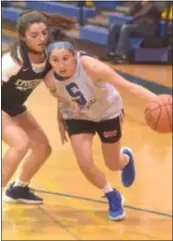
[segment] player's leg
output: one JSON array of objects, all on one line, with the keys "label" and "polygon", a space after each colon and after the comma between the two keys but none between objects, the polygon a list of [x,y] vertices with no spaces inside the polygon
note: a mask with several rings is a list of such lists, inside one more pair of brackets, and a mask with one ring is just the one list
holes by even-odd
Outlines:
[{"label": "player's leg", "polygon": [[78,165],[80,169],[85,176],[92,184],[101,189],[103,189],[105,185],[106,181],[105,175],[100,171],[98,167],[94,164],[92,156],[92,145],[93,137],[95,133],[93,125],[93,122],[85,120],[75,120],[71,119],[65,121],[67,126],[67,130],[70,137],[71,144],[78,163]]},{"label": "player's leg", "polygon": [[[121,138],[121,126],[120,119],[118,116],[117,118],[100,122],[98,125],[98,129],[97,130],[99,135],[102,142],[102,150],[104,159],[106,164],[109,169],[114,171],[117,170],[122,170],[122,180],[124,185],[127,186],[133,185],[132,184],[135,178],[135,174],[134,163],[132,152],[128,149],[124,147],[121,152],[120,150],[120,146],[121,146],[120,142]],[[125,212],[123,206],[123,198],[119,192],[115,189],[115,190],[107,195],[106,196],[108,199],[110,205],[109,214],[110,218],[113,219],[120,219],[124,217],[125,216]]]},{"label": "player's leg", "polygon": [[3,111],[2,112],[2,139],[9,147],[2,159],[2,187],[5,187],[17,168],[19,164],[27,152],[29,148],[29,139],[27,135],[21,128],[8,114]]},{"label": "player's leg", "polygon": [[51,153],[51,148],[49,144],[48,140],[42,129],[36,120],[29,112],[30,111],[25,111],[25,112],[20,115],[19,115],[14,118],[16,122],[27,134],[30,140],[30,145],[31,151],[27,156],[22,165],[19,172],[18,177],[14,184],[9,188],[12,190],[19,188],[15,191],[19,192],[20,189],[21,195],[20,202],[27,203],[39,203],[43,202],[43,199],[38,197],[29,190],[27,186],[32,178],[38,171],[44,163],[48,158]]},{"label": "player's leg", "polygon": [[98,133],[102,142],[102,149],[105,162],[107,166],[110,170],[122,170],[122,181],[125,187],[131,186],[135,178],[134,158],[133,157],[132,151],[128,148],[123,148],[120,150],[121,146],[122,126],[121,121],[121,117],[116,117],[116,118],[100,122],[98,128]]},{"label": "player's leg", "polygon": [[[74,120],[70,120],[68,121],[67,122],[67,127],[70,136],[71,144],[77,160],[79,168],[87,179],[91,183],[96,187],[103,190],[105,194],[105,196],[112,192],[113,190],[112,186],[111,185],[106,178],[104,174],[94,163],[92,155],[92,144],[94,133],[95,123],[93,128],[93,122],[88,121]],[[117,220],[119,219],[121,218],[117,218]]]},{"label": "player's leg", "polygon": [[92,155],[92,146],[93,134],[87,133],[81,133],[83,134],[79,134],[73,135],[70,137],[71,143],[74,153],[76,157],[77,162],[80,169],[86,178],[95,186],[100,189],[104,189],[104,188],[106,184],[106,179],[104,174],[103,173],[94,163]]},{"label": "player's leg", "polygon": [[50,145],[47,137],[43,130],[37,121],[29,111],[25,111],[22,115],[15,118],[17,122],[21,127],[26,132],[30,139],[30,142],[31,152],[24,161],[21,168],[19,175],[19,179],[24,182],[30,182],[31,178],[34,176],[51,154],[51,147]]}]

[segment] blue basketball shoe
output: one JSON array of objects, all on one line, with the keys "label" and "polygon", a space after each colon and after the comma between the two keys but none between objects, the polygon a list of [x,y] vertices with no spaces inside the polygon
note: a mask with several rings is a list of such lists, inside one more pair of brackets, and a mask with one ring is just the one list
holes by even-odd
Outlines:
[{"label": "blue basketball shoe", "polygon": [[121,220],[125,218],[125,211],[123,207],[124,199],[123,195],[122,197],[121,195],[118,191],[114,189],[113,191],[105,194],[105,196],[108,200],[109,207],[108,214],[108,215],[111,220],[115,220],[116,221]]},{"label": "blue basketball shoe", "polygon": [[129,163],[123,168],[121,172],[121,176],[122,182],[125,187],[128,187],[132,185],[135,179],[135,170],[134,159],[132,151],[130,148],[122,148],[121,151],[121,153],[126,154],[129,158]]}]

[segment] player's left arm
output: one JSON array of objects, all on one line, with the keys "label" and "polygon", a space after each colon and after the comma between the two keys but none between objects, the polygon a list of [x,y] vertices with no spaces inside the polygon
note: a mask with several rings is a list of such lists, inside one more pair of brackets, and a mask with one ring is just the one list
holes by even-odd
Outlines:
[{"label": "player's left arm", "polygon": [[[111,84],[119,91],[125,90],[133,94],[139,98],[144,100],[147,102],[151,101],[152,99],[156,97],[156,94],[155,94],[147,89],[137,84],[133,83],[129,81],[124,78],[109,66],[106,64],[98,60],[87,56],[87,58],[85,55],[85,59],[82,60],[83,64],[84,67],[91,78],[92,79],[96,81],[106,81]],[[88,61],[87,59],[88,57]]]}]

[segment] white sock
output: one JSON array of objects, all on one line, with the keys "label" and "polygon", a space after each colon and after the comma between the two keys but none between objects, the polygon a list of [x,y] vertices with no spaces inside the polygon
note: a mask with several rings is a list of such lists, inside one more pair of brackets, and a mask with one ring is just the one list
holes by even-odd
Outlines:
[{"label": "white sock", "polygon": [[129,156],[126,154],[122,154],[127,158],[128,162],[126,166],[129,164]]},{"label": "white sock", "polygon": [[24,182],[19,179],[17,179],[14,184],[14,186],[18,186],[23,187],[27,186],[29,183],[30,182]]},{"label": "white sock", "polygon": [[107,184],[105,186],[103,190],[104,190],[104,193],[108,193],[113,191],[113,189],[110,183],[108,181]]},{"label": "white sock", "polygon": [[123,148],[121,148],[120,153],[120,154],[125,156],[127,158],[128,162],[126,166],[125,167],[129,164],[129,156],[128,155],[123,153],[122,150],[123,152]]}]

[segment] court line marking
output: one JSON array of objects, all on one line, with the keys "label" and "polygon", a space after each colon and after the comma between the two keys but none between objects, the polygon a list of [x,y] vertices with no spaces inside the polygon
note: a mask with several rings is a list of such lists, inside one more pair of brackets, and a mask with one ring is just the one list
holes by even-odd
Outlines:
[{"label": "court line marking", "polygon": [[[70,194],[56,192],[52,191],[48,191],[39,189],[31,189],[34,191],[47,194],[52,195],[65,197],[70,198],[81,200],[92,202],[106,204],[108,203],[105,201],[95,199],[86,197],[78,196]],[[154,210],[146,209],[133,206],[129,205],[124,205],[124,207],[129,209],[143,212],[154,214],[162,216],[165,216],[171,218],[173,217],[173,215],[168,213]]]},{"label": "court line marking", "polygon": [[116,70],[114,67],[114,71],[118,73],[123,77],[126,79],[130,82],[141,85],[142,86],[155,93],[156,94],[168,94],[172,95],[172,87],[165,85],[162,84],[149,79],[141,76],[137,76],[129,73],[125,71],[120,70]]},{"label": "court line marking", "polygon": [[66,232],[72,236],[73,239],[74,237],[74,240],[81,240],[81,238],[80,238],[64,225],[56,218],[54,217],[45,210],[44,208],[40,207],[38,208],[41,209],[42,212],[44,213],[50,218],[57,224]]}]

